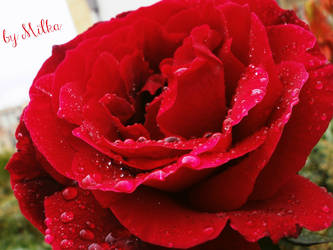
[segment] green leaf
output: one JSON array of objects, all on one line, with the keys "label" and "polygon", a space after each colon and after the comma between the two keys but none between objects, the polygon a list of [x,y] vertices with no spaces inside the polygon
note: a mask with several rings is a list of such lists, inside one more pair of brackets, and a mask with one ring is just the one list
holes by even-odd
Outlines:
[{"label": "green leaf", "polygon": [[320,233],[312,232],[307,230],[303,230],[301,234],[300,234],[298,238],[286,238],[285,240],[295,245],[308,246],[333,242],[333,237],[329,237],[324,235],[318,234]]}]

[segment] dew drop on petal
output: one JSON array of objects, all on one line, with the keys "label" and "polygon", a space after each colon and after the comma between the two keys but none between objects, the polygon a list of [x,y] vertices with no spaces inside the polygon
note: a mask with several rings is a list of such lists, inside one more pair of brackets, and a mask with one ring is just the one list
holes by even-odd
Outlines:
[{"label": "dew drop on petal", "polygon": [[124,142],[124,144],[130,145],[135,143],[136,142],[132,139],[126,139]]},{"label": "dew drop on petal", "polygon": [[111,232],[105,237],[105,242],[106,242],[111,245],[112,245],[116,242],[116,238],[113,236]]},{"label": "dew drop on petal", "polygon": [[78,191],[76,187],[70,187],[66,188],[66,189],[62,191],[62,195],[65,200],[72,200],[76,198],[78,194]]},{"label": "dew drop on petal", "polygon": [[142,136],[138,138],[137,141],[138,142],[143,142],[147,140],[145,137]]},{"label": "dew drop on petal", "polygon": [[192,167],[196,167],[200,165],[200,160],[197,156],[189,155],[185,155],[187,156],[183,156],[180,160],[181,165],[184,165]]},{"label": "dew drop on petal", "polygon": [[323,83],[320,81],[318,81],[314,84],[316,84],[315,87],[317,90],[321,90],[323,87]]},{"label": "dew drop on petal", "polygon": [[252,225],[253,223],[252,219],[251,221],[250,219],[248,222],[247,220],[247,225]]},{"label": "dew drop on petal", "polygon": [[52,223],[52,219],[47,217],[44,221],[45,225],[48,227],[50,227]]},{"label": "dew drop on petal", "polygon": [[73,221],[74,217],[74,214],[71,212],[63,212],[60,217],[60,219],[63,223],[67,223]]},{"label": "dew drop on petal", "polygon": [[67,249],[72,248],[74,244],[72,240],[65,239],[60,242],[60,247],[63,249]]},{"label": "dew drop on petal", "polygon": [[180,140],[180,138],[178,137],[171,136],[164,139],[165,142],[171,142],[169,143],[174,142],[179,142]]},{"label": "dew drop on petal", "polygon": [[320,119],[321,117],[321,120],[325,121],[327,118],[327,114],[326,113],[322,113]]},{"label": "dew drop on petal", "polygon": [[52,235],[48,234],[46,234],[44,238],[46,243],[51,244],[54,239],[54,237]]},{"label": "dew drop on petal", "polygon": [[203,231],[204,234],[209,235],[213,234],[214,232],[214,228],[212,227],[206,227]]},{"label": "dew drop on petal", "polygon": [[84,187],[88,187],[91,186],[96,185],[96,181],[89,175],[86,176],[86,177],[82,179],[82,184]]},{"label": "dew drop on petal", "polygon": [[100,245],[96,243],[93,243],[88,246],[88,250],[103,250],[103,249]]},{"label": "dew drop on petal", "polygon": [[330,212],[330,208],[326,205],[325,204],[322,208],[322,211],[326,213],[329,213]]},{"label": "dew drop on petal", "polygon": [[80,230],[79,234],[82,239],[87,240],[93,240],[95,237],[94,233],[92,231],[84,229]]},{"label": "dew drop on petal", "polygon": [[94,229],[96,227],[95,224],[89,221],[87,221],[86,224],[89,228]]}]

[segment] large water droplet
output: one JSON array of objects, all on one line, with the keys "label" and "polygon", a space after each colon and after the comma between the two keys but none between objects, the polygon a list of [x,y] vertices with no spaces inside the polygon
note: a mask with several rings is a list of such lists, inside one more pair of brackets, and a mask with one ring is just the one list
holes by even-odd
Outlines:
[{"label": "large water droplet", "polygon": [[70,187],[66,188],[64,191],[63,189],[62,195],[65,200],[72,200],[76,198],[78,194],[78,191],[76,187]]},{"label": "large water droplet", "polygon": [[189,155],[185,155],[187,156],[183,156],[180,160],[180,162],[183,166],[184,165],[192,167],[196,167],[200,164],[200,160],[197,156]]},{"label": "large water droplet", "polygon": [[74,214],[71,212],[63,212],[60,217],[60,218],[63,223],[67,223],[73,221],[74,217]]},{"label": "large water droplet", "polygon": [[48,234],[46,234],[44,238],[46,243],[51,244],[53,242],[54,238],[52,235]]},{"label": "large water droplet", "polygon": [[80,237],[85,240],[93,240],[95,237],[94,233],[92,231],[84,229],[82,229],[79,233]]}]

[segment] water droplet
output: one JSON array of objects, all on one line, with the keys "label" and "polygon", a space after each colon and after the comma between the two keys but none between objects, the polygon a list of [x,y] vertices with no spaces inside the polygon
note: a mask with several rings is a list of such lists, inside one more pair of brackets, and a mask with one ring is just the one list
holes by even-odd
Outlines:
[{"label": "water droplet", "polygon": [[323,87],[323,83],[321,81],[317,81],[315,87],[317,90],[321,90]]},{"label": "water droplet", "polygon": [[49,244],[51,244],[54,239],[54,237],[52,235],[48,234],[46,234],[44,238],[45,242]]},{"label": "water droplet", "polygon": [[88,250],[103,250],[103,249],[100,245],[96,243],[93,243],[88,246]]},{"label": "water droplet", "polygon": [[178,69],[173,73],[178,76],[179,76],[183,74],[184,72],[188,70],[188,68],[184,67]]},{"label": "water droplet", "polygon": [[187,156],[183,156],[180,160],[180,162],[183,166],[184,165],[192,167],[198,167],[196,166],[200,165],[200,160],[197,156],[189,155],[185,155]]},{"label": "water droplet", "polygon": [[251,92],[251,96],[261,94],[263,91],[260,89],[253,89]]},{"label": "water droplet", "polygon": [[322,211],[326,213],[329,213],[330,212],[330,208],[326,205],[325,204],[322,208]]},{"label": "water droplet", "polygon": [[326,113],[322,113],[321,117],[320,117],[322,121],[323,119],[323,121],[327,119],[327,114]]},{"label": "water droplet", "polygon": [[96,227],[95,224],[89,221],[87,221],[86,224],[89,228],[94,229]]},{"label": "water droplet", "polygon": [[45,234],[50,234],[51,232],[52,231],[48,228],[45,230]]},{"label": "water droplet", "polygon": [[110,243],[108,244],[112,245],[116,242],[116,238],[113,236],[111,232],[105,237],[105,242]]},{"label": "water droplet", "polygon": [[74,244],[72,240],[65,239],[60,242],[60,247],[64,249],[72,248]]},{"label": "water droplet", "polygon": [[93,240],[95,237],[94,233],[92,231],[84,229],[80,230],[79,234],[82,239],[87,240]]},{"label": "water droplet", "polygon": [[206,138],[208,138],[212,136],[212,133],[210,132],[206,132],[208,133],[205,133],[203,137]]},{"label": "water droplet", "polygon": [[142,136],[138,138],[137,141],[138,142],[145,142],[147,139],[144,137]]},{"label": "water droplet", "polygon": [[168,245],[169,248],[171,248],[175,245],[171,242],[169,242]]},{"label": "water droplet", "polygon": [[250,221],[247,221],[247,225],[253,225],[253,221],[252,220],[248,220]]},{"label": "water droplet", "polygon": [[76,187],[70,187],[66,188],[64,191],[63,189],[62,195],[65,200],[72,200],[76,198],[78,194],[78,191]]},{"label": "water droplet", "polygon": [[129,145],[133,144],[136,142],[132,139],[126,139],[124,142],[124,144]]},{"label": "water droplet", "polygon": [[44,221],[45,225],[48,227],[50,227],[52,223],[52,219],[47,217]]},{"label": "water droplet", "polygon": [[74,217],[74,214],[71,212],[63,212],[60,217],[60,218],[63,223],[67,223],[73,221]]},{"label": "water droplet", "polygon": [[22,133],[18,133],[17,136],[17,138],[19,138],[23,137],[23,134]]},{"label": "water droplet", "polygon": [[295,97],[299,94],[300,90],[301,89],[295,88],[292,92],[292,96]]},{"label": "water droplet", "polygon": [[165,142],[171,142],[169,143],[175,142],[179,142],[180,140],[180,138],[179,137],[175,137],[171,136],[164,139]]},{"label": "water droplet", "polygon": [[83,179],[82,180],[82,184],[84,187],[88,187],[91,186],[96,185],[96,181],[89,175],[88,175]]},{"label": "water droplet", "polygon": [[203,233],[207,235],[212,235],[210,234],[214,233],[214,228],[212,227],[206,227],[203,231]]}]

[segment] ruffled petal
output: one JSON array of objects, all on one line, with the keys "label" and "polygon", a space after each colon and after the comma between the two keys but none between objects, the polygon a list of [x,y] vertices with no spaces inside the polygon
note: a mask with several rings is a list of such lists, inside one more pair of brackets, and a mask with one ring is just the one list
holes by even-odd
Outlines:
[{"label": "ruffled petal", "polygon": [[111,233],[115,242],[117,237],[126,232],[126,230],[119,224],[117,220],[108,209],[102,208],[88,191],[84,191],[75,187],[69,187],[61,192],[58,192],[46,198],[44,203],[45,205],[45,214],[46,218],[45,223],[47,227],[45,231],[45,241],[53,246],[51,247],[56,250],[61,249],[88,249],[89,246],[93,244],[97,244],[104,249],[111,249],[111,247],[106,241],[107,235]]},{"label": "ruffled petal", "polygon": [[181,248],[188,248],[216,238],[221,232],[225,226],[228,218],[223,216],[218,216],[215,214],[203,213],[192,210],[178,204],[169,197],[161,192],[146,188],[138,189],[135,193],[128,195],[119,195],[119,198],[110,204],[109,207],[120,222],[124,226],[133,234],[142,240],[149,243],[166,247]]},{"label": "ruffled petal", "polygon": [[[24,122],[30,134],[32,140],[37,149],[56,170],[62,175],[70,178],[72,176],[70,168],[67,167],[71,165],[73,156],[75,151],[73,147],[80,142],[72,136],[72,132],[73,126],[59,119],[53,112],[51,98],[47,91],[43,91],[39,86],[43,86],[49,84],[50,79],[45,75],[35,82],[30,91],[31,100],[28,106],[25,110],[23,117]],[[45,84],[41,82],[45,80]]]},{"label": "ruffled petal", "polygon": [[312,183],[303,177],[299,176],[294,176],[270,199],[263,201],[252,201],[238,211],[229,212],[230,220],[230,226],[235,230],[239,232],[249,241],[254,242],[264,237],[269,236],[272,240],[276,242],[283,237],[292,236],[297,237],[300,227],[304,227],[312,231],[316,231],[328,228],[333,220],[333,200],[330,194],[326,191]]},{"label": "ruffled petal", "polygon": [[[308,156],[312,149],[316,144],[326,129],[333,115],[333,109],[332,105],[333,101],[333,66],[329,65],[310,73],[310,78],[303,88],[300,95],[300,103],[295,107],[290,120],[287,124],[282,137],[274,154],[269,162],[259,177],[256,184],[252,199],[264,199],[269,197],[275,193],[288,179],[299,171],[303,167]],[[288,82],[295,82],[291,78]]]},{"label": "ruffled petal", "polygon": [[18,141],[17,146],[18,151],[12,157],[6,167],[10,174],[11,184],[15,195],[17,199],[22,213],[36,228],[42,232],[45,230],[45,226],[43,222],[45,218],[43,213],[44,209],[43,203],[45,197],[54,193],[62,188],[61,183],[65,183],[68,181],[53,170],[52,173],[60,183],[51,178],[47,171],[44,168],[44,163],[40,162],[41,158],[37,158],[37,153],[33,146],[28,133],[22,120],[16,132],[16,137]]}]

